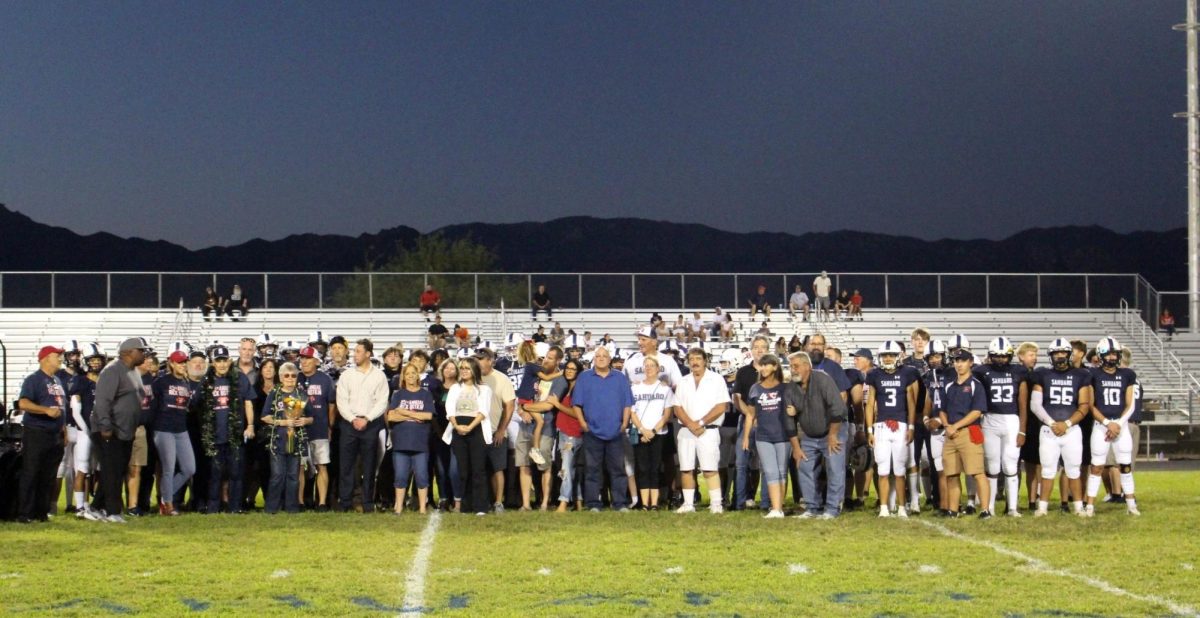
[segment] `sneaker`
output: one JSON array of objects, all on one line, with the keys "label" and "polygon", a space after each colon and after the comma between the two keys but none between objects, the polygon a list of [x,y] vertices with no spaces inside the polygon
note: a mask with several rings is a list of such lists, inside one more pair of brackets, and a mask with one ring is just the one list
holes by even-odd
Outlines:
[{"label": "sneaker", "polygon": [[719,504],[710,505],[709,509],[712,514],[720,514],[724,513],[724,508]]},{"label": "sneaker", "polygon": [[91,521],[102,521],[107,518],[99,512],[92,509],[92,508],[86,506],[77,510],[77,517]]},{"label": "sneaker", "polygon": [[547,461],[539,449],[535,448],[531,448],[528,453],[529,457],[535,464],[540,465],[544,465]]},{"label": "sneaker", "polygon": [[746,500],[744,504],[743,503],[743,508],[748,509],[753,509],[756,507],[756,503],[752,500]]},{"label": "sneaker", "polygon": [[762,517],[765,519],[778,519],[786,517],[783,512],[778,510],[772,510]]},{"label": "sneaker", "polygon": [[1047,509],[1043,508],[1039,507],[1035,507],[1034,513],[1034,517],[1045,517],[1048,513]]},{"label": "sneaker", "polygon": [[496,513],[504,513],[505,509],[503,503],[498,502],[493,505],[493,511]]},{"label": "sneaker", "polygon": [[1022,518],[1022,514],[1018,510],[1014,509],[1006,512],[1005,515],[1009,517],[1016,518]]},{"label": "sneaker", "polygon": [[978,517],[982,520],[987,520],[992,518],[993,516],[990,511],[985,510],[980,512]]},{"label": "sneaker", "polygon": [[126,524],[127,520],[119,514],[113,514],[106,517],[105,521],[109,523]]},{"label": "sneaker", "polygon": [[477,517],[481,517],[486,516],[486,514],[488,513],[480,511],[482,512],[478,512],[475,514]]},{"label": "sneaker", "polygon": [[1063,513],[1068,514],[1071,512],[1068,503],[1064,502],[1060,503],[1060,511]]},{"label": "sneaker", "polygon": [[1127,502],[1127,513],[1132,516],[1140,516],[1141,514],[1136,505],[1129,505]]},{"label": "sneaker", "polygon": [[137,507],[126,510],[125,515],[128,517],[141,517],[146,515],[145,511]]},{"label": "sneaker", "polygon": [[909,514],[914,515],[919,515],[920,511],[920,507],[919,502],[914,501],[909,505],[908,510]]},{"label": "sneaker", "polygon": [[898,506],[895,516],[901,518],[908,518],[908,514],[906,508],[903,506]]},{"label": "sneaker", "polygon": [[630,512],[631,509],[627,507],[622,507],[617,511],[620,513],[626,513]]},{"label": "sneaker", "polygon": [[[1084,518],[1092,516],[1089,512],[1089,507],[1084,508],[1074,512],[1075,515],[1079,517],[1084,517]],[[1094,514],[1094,505],[1091,510]]]},{"label": "sneaker", "polygon": [[810,511],[807,511],[795,516],[796,518],[807,519],[814,519],[818,517],[817,514]]},{"label": "sneaker", "polygon": [[836,518],[837,516],[830,513],[822,513],[818,518],[821,520],[832,520]]},{"label": "sneaker", "polygon": [[600,511],[600,509],[596,507],[594,507],[589,509],[589,511],[593,513],[599,513]]},{"label": "sneaker", "polygon": [[679,514],[694,513],[695,509],[694,505],[685,504],[676,509],[675,512]]},{"label": "sneaker", "polygon": [[879,515],[878,516],[882,518],[890,517],[891,514],[886,505],[880,507]]},{"label": "sneaker", "polygon": [[1079,512],[1079,516],[1090,518],[1094,517],[1095,510],[1093,505],[1087,505],[1084,509]]},{"label": "sneaker", "polygon": [[964,511],[966,515],[971,515],[977,512],[976,506],[972,504],[968,503]]}]

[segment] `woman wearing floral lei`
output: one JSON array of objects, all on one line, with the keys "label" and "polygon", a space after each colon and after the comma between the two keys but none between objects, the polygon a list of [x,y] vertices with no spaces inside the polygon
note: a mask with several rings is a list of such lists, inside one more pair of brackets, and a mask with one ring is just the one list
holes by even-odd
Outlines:
[{"label": "woman wearing floral lei", "polygon": [[271,474],[264,511],[274,514],[282,507],[289,513],[300,512],[299,497],[299,477],[302,462],[308,451],[306,427],[313,422],[312,410],[308,404],[307,396],[297,388],[299,368],[291,362],[280,365],[279,372],[280,384],[268,395],[264,405],[261,422],[275,429],[268,443],[271,459]]}]

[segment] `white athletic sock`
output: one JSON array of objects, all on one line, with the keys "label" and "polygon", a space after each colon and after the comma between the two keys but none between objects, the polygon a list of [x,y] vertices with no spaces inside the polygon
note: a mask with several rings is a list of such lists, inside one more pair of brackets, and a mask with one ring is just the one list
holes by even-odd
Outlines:
[{"label": "white athletic sock", "polygon": [[993,513],[995,512],[995,504],[998,491],[998,478],[993,476],[987,476],[990,490],[990,495],[987,510]]},{"label": "white athletic sock", "polygon": [[1074,512],[1078,512],[1082,510],[1083,506],[1083,502],[1078,500],[1072,502],[1072,509]]},{"label": "white athletic sock", "polygon": [[1045,512],[1048,508],[1048,502],[1044,500],[1037,500],[1037,509]]},{"label": "white athletic sock", "polygon": [[723,506],[722,491],[719,487],[715,489],[709,489],[710,503],[710,507],[718,507]]},{"label": "white athletic sock", "polygon": [[1097,475],[1089,475],[1087,480],[1086,495],[1090,498],[1095,498],[1098,494],[1099,488],[1102,482],[1102,478]]},{"label": "white athletic sock", "polygon": [[1007,512],[1018,511],[1018,505],[1020,486],[1020,480],[1018,475],[1014,474],[1005,477]]},{"label": "white athletic sock", "polygon": [[1135,485],[1132,473],[1120,473],[1120,482],[1123,493],[1127,496],[1135,494]]},{"label": "white athletic sock", "polygon": [[908,486],[908,492],[907,499],[910,504],[919,504],[920,478],[919,472],[910,470],[907,476]]},{"label": "white athletic sock", "polygon": [[85,508],[86,504],[85,492],[81,491],[73,491],[74,504],[77,509]]},{"label": "white athletic sock", "polygon": [[695,491],[690,489],[684,489],[683,494],[684,506],[694,506],[694,501]]}]

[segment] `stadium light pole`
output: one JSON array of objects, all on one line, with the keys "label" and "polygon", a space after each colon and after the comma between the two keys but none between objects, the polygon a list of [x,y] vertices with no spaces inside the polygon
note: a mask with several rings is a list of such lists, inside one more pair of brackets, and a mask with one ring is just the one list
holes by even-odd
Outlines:
[{"label": "stadium light pole", "polygon": [[[1187,0],[1186,23],[1174,25],[1173,30],[1186,32],[1187,41],[1187,111],[1174,116],[1187,119],[1188,179],[1188,330],[1192,333],[1200,333],[1200,257],[1200,97],[1198,91],[1197,29],[1200,25],[1197,20],[1197,0]],[[1156,320],[1158,316],[1152,316],[1152,320]]]}]

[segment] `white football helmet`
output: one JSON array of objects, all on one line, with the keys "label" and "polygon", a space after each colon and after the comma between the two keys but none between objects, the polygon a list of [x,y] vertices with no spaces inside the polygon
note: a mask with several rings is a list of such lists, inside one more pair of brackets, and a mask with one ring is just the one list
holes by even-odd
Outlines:
[{"label": "white football helmet", "polygon": [[107,362],[107,356],[97,342],[92,342],[84,345],[80,351],[82,363],[85,368],[88,368],[89,361],[94,358],[99,358],[101,367]]},{"label": "white football helmet", "polygon": [[[1051,361],[1052,365],[1056,370],[1063,371],[1070,367],[1070,360],[1073,349],[1069,340],[1059,337],[1051,341],[1047,349],[1047,353]],[[1065,353],[1056,363],[1055,355]]]},{"label": "white football helmet", "polygon": [[988,352],[989,356],[1007,356],[1011,357],[1015,354],[1015,350],[1013,344],[1008,338],[1002,336],[994,339],[989,343]]},{"label": "white football helmet", "polygon": [[534,344],[535,354],[537,358],[544,358],[550,349],[550,345],[545,342],[538,342]]},{"label": "white football helmet", "polygon": [[262,332],[256,341],[256,347],[260,348],[266,346],[277,347],[278,345],[274,338],[267,332]]},{"label": "white football helmet", "polygon": [[71,339],[64,342],[61,347],[64,355],[75,353],[82,352],[84,346],[80,344],[80,340],[75,339]]},{"label": "white football helmet", "polygon": [[[879,359],[880,367],[887,371],[892,371],[897,367],[899,356],[901,352],[899,344],[892,340],[887,340],[882,342],[876,352],[876,358]],[[885,355],[894,356],[890,361],[883,360]]]},{"label": "white football helmet", "polygon": [[[1116,367],[1120,364],[1122,355],[1122,346],[1114,337],[1104,337],[1096,345],[1095,350],[1100,359],[1102,364],[1107,367]],[[1115,353],[1117,357],[1111,364],[1106,356]]]},{"label": "white football helmet", "polygon": [[524,334],[517,332],[510,332],[505,339],[505,348],[511,349],[515,349],[527,339]]},{"label": "white football helmet", "polygon": [[324,335],[323,331],[317,330],[309,334],[307,343],[311,345],[324,344],[328,344],[328,340]]},{"label": "white football helmet", "polygon": [[968,338],[964,335],[960,334],[956,334],[950,338],[950,339],[946,344],[948,350],[965,349],[969,351],[972,348]]},{"label": "white football helmet", "polygon": [[718,364],[717,371],[719,375],[726,376],[735,374],[742,365],[743,356],[739,350],[732,348],[728,348],[722,352],[718,358]]}]

